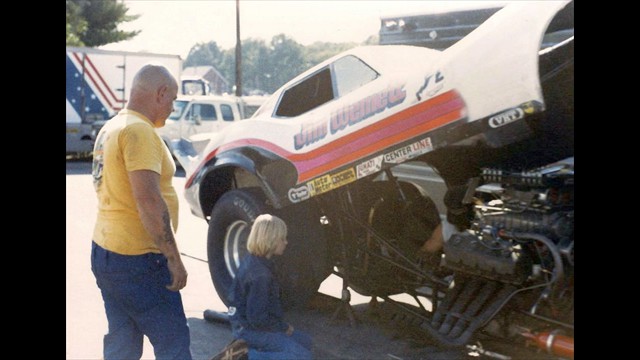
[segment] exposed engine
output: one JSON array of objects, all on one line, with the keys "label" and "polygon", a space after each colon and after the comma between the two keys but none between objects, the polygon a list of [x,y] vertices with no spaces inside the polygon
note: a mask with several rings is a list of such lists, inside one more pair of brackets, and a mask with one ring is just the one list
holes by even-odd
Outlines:
[{"label": "exposed engine", "polygon": [[[344,204],[359,204],[359,206],[347,206],[339,218],[349,220],[338,223],[343,242],[340,246],[348,250],[337,257],[341,275],[348,281],[349,287],[364,295],[374,295],[398,310],[398,320],[416,324],[441,346],[450,347],[468,346],[485,335],[512,343],[532,344],[537,351],[548,353],[554,357],[573,358],[574,196],[573,157],[563,161],[529,171],[512,172],[499,169],[484,169],[479,177],[470,179],[464,201],[473,214],[469,228],[454,235],[445,242],[441,261],[422,262],[414,260],[418,249],[437,224],[432,221],[439,216],[434,204],[408,183],[388,181],[363,183],[352,192],[345,192]],[[391,295],[409,292],[420,305],[416,308],[394,300]]]},{"label": "exposed engine", "polygon": [[[573,357],[573,342],[574,208],[574,182],[573,158],[528,172],[510,172],[497,169],[484,169],[473,200],[475,215],[470,230],[454,235],[444,245],[444,267],[454,271],[454,283],[429,324],[438,340],[454,346],[467,341],[479,328],[509,338],[520,338],[532,343],[539,334],[554,332],[571,340],[571,351],[550,346],[547,351],[555,355]],[[513,310],[507,316],[503,308]]]},{"label": "exposed engine", "polygon": [[446,265],[452,269],[518,285],[523,283],[532,276],[538,276],[541,270],[546,270],[561,276],[567,266],[573,266],[573,239],[574,219],[573,170],[566,168],[570,165],[556,165],[531,172],[507,173],[499,170],[487,169],[483,170],[482,181],[485,185],[478,188],[475,207],[475,220],[471,229],[466,233],[454,235],[445,245]]}]

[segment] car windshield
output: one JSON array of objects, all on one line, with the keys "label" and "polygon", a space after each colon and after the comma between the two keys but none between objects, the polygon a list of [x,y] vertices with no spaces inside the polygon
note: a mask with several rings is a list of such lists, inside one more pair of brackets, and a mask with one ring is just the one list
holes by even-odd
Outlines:
[{"label": "car windshield", "polygon": [[188,103],[188,101],[182,100],[175,100],[173,104],[173,110],[171,114],[170,114],[168,118],[172,120],[179,120],[183,113],[185,108]]}]

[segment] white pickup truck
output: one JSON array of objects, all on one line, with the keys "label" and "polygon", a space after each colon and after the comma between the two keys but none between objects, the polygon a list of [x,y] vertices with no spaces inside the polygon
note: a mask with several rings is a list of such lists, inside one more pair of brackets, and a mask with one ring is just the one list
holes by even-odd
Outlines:
[{"label": "white pickup truck", "polygon": [[[242,113],[241,101],[238,97],[232,96],[206,95],[194,95],[188,96],[184,95],[177,98],[174,103],[174,110],[166,121],[165,126],[156,129],[167,145],[173,151],[171,144],[173,140],[186,139],[192,142],[196,148],[200,142],[199,139],[209,139],[210,133],[217,132],[228,125],[243,118]],[[206,140],[202,145],[206,145]]]}]

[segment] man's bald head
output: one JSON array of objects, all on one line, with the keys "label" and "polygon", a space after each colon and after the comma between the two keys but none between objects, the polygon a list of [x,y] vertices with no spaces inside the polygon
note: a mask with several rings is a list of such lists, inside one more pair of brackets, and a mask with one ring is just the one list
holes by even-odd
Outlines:
[{"label": "man's bald head", "polygon": [[132,87],[132,93],[138,91],[154,91],[161,86],[174,84],[177,82],[165,66],[149,64],[142,67],[136,74],[133,80]]},{"label": "man's bald head", "polygon": [[166,67],[159,65],[149,64],[143,66],[136,74],[133,79],[129,102],[126,108],[139,112],[147,117],[157,126],[163,126],[166,119],[172,110],[172,105],[177,93],[178,85],[176,80]]}]

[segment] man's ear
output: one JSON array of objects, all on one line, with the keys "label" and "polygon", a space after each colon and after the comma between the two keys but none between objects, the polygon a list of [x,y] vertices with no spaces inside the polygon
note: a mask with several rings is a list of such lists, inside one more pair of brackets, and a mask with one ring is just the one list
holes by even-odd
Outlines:
[{"label": "man's ear", "polygon": [[157,99],[155,99],[159,102],[162,102],[164,96],[166,96],[168,91],[168,85],[165,84],[165,85],[160,86],[157,91]]}]

